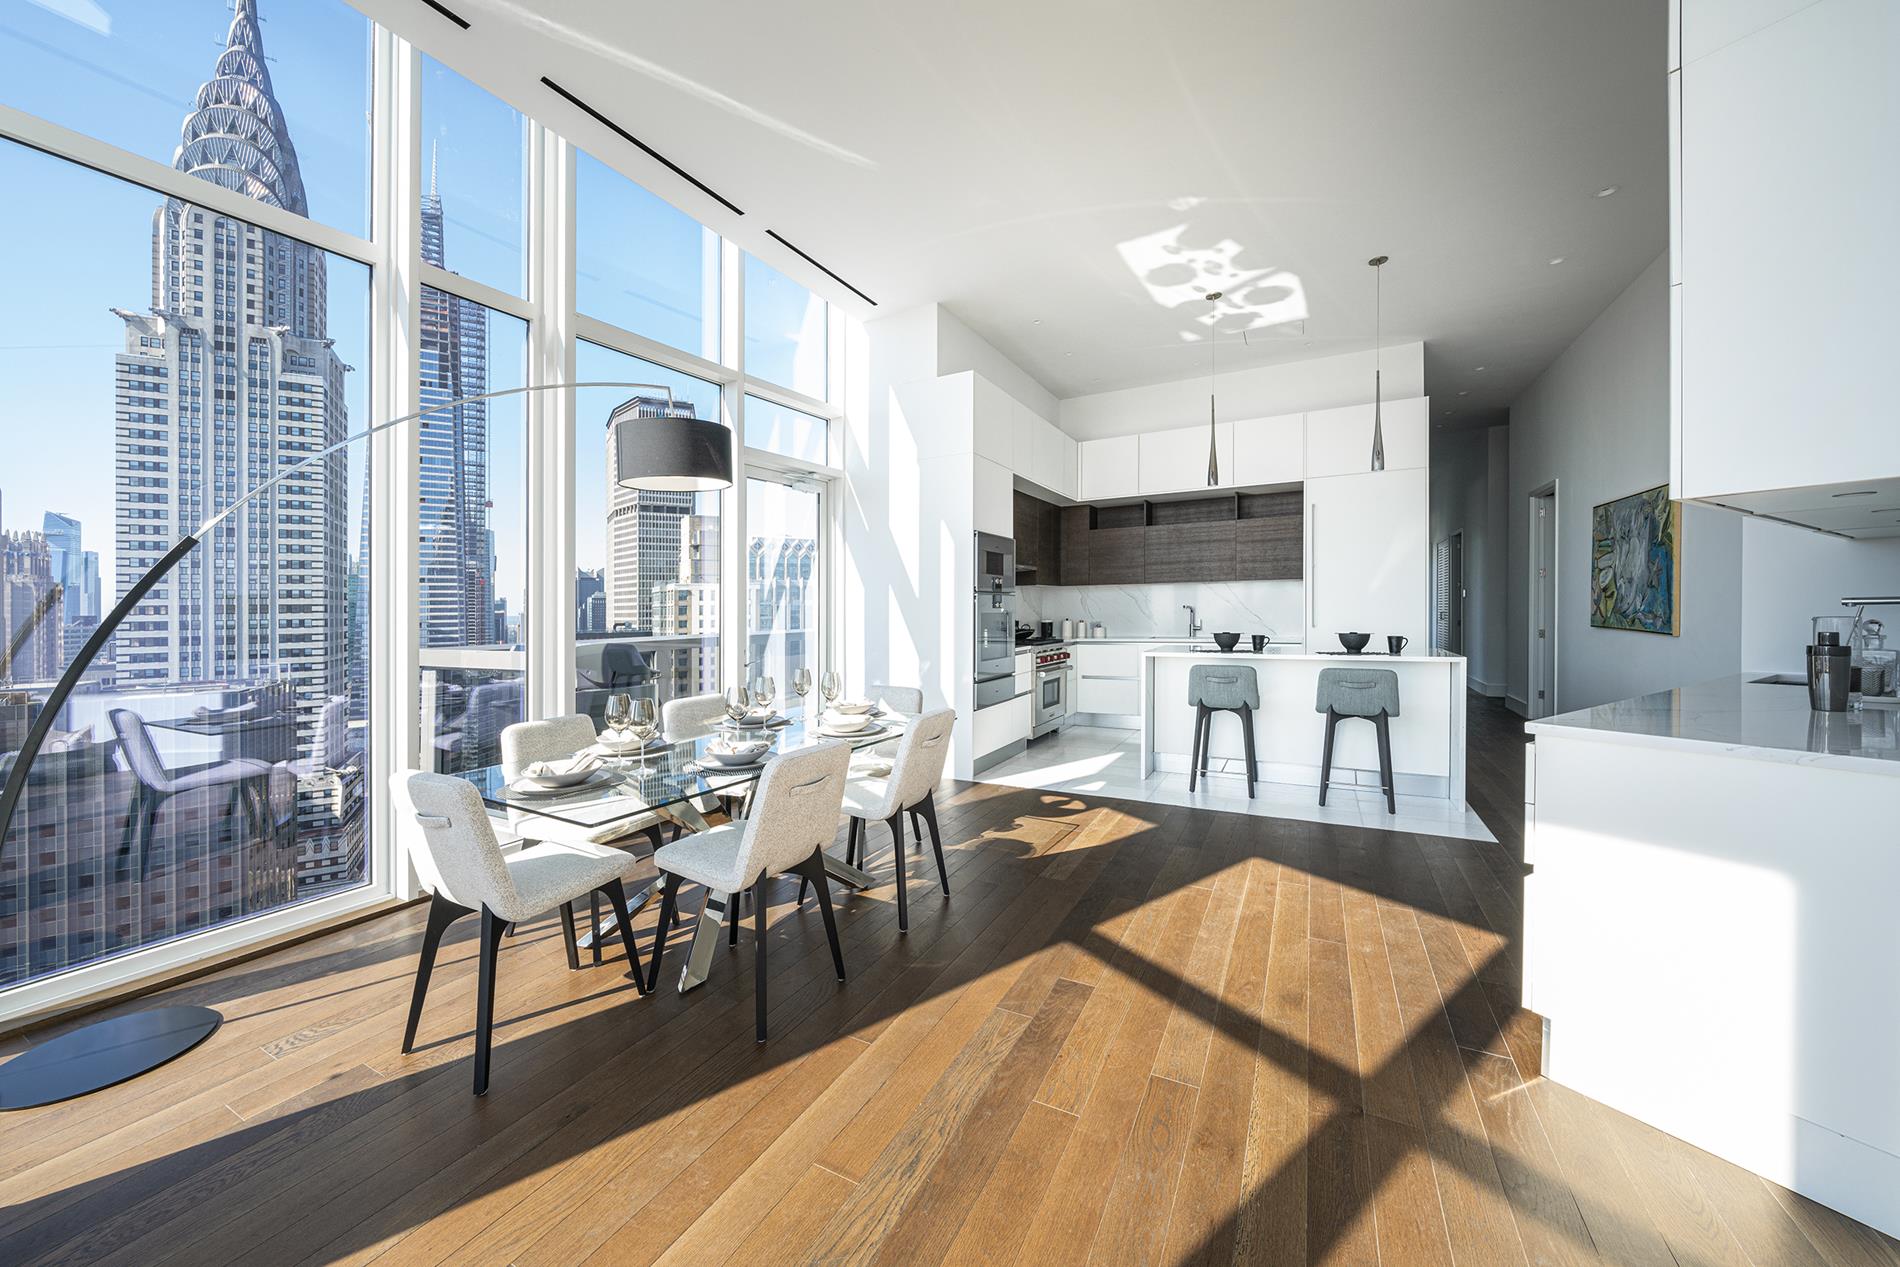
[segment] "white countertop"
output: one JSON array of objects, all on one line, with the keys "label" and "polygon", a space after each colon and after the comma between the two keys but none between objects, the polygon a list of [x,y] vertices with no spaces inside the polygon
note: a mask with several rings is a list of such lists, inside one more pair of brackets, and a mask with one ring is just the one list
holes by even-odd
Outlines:
[{"label": "white countertop", "polygon": [[1276,660],[1306,662],[1342,667],[1389,667],[1422,664],[1445,666],[1464,663],[1464,656],[1436,653],[1403,654],[1396,656],[1384,653],[1364,653],[1357,655],[1338,653],[1309,653],[1291,648],[1281,652],[1271,647],[1264,653],[1237,650],[1226,654],[1215,649],[1197,650],[1183,646],[1160,646],[1144,653],[1144,659],[1163,658],[1205,659],[1212,661],[1255,661]]},{"label": "white countertop", "polygon": [[1653,693],[1527,723],[1529,733],[1661,747],[1688,747],[1765,760],[1900,775],[1900,711],[1879,707],[1840,713],[1818,713],[1810,710],[1806,685],[1760,684],[1766,673],[1749,673]]}]

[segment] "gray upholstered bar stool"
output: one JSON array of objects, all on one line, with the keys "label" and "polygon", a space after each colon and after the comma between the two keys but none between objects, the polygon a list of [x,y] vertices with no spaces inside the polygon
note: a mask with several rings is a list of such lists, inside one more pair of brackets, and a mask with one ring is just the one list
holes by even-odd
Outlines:
[{"label": "gray upholstered bar stool", "polygon": [[1396,813],[1395,792],[1388,719],[1400,715],[1400,702],[1397,672],[1387,669],[1364,669],[1326,668],[1319,673],[1315,711],[1326,714],[1319,802],[1324,807],[1331,773],[1335,730],[1340,720],[1347,718],[1362,718],[1372,721],[1376,728],[1382,786],[1386,796],[1389,813]]},{"label": "gray upholstered bar stool", "polygon": [[1215,712],[1230,711],[1238,714],[1242,723],[1248,797],[1254,798],[1256,773],[1253,714],[1261,706],[1256,673],[1251,665],[1199,664],[1189,668],[1189,704],[1197,709],[1189,790],[1195,790],[1198,777],[1205,775],[1211,736],[1212,717]]}]

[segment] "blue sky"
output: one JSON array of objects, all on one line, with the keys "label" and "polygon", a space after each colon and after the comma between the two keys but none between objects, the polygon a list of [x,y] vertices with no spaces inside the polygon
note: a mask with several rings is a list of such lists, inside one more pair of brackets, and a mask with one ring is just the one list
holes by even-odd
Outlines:
[{"label": "blue sky", "polygon": [[[0,188],[34,190],[34,197],[0,199],[0,232],[10,300],[0,308],[0,527],[37,530],[46,509],[77,515],[111,585],[113,361],[123,327],[110,308],[145,309],[150,299],[152,192],[1,141]],[[0,101],[169,164],[182,120],[223,45],[231,16],[226,0],[100,0],[109,32],[59,15],[62,0],[16,0],[0,9]],[[718,240],[687,216],[591,156],[582,154],[577,170],[578,299],[584,312],[709,358],[718,320]],[[300,159],[313,218],[357,235],[367,227],[369,22],[339,0],[261,0],[263,39],[271,76]],[[424,58],[424,142],[438,159],[447,268],[516,294],[522,292],[522,124],[514,109]],[[747,357],[751,371],[820,396],[824,394],[823,304],[801,286],[747,258]],[[501,404],[491,414],[491,490],[500,567],[498,589],[518,612],[522,586],[520,408]],[[347,365],[351,430],[368,426],[367,268],[331,257],[329,331]],[[583,441],[577,525],[582,566],[597,566],[604,554],[605,471],[585,465],[592,446]],[[512,318],[492,323],[490,387],[518,384],[523,333]],[[653,378],[654,367],[582,348],[582,377]],[[360,475],[352,467],[351,501],[360,494]]]}]

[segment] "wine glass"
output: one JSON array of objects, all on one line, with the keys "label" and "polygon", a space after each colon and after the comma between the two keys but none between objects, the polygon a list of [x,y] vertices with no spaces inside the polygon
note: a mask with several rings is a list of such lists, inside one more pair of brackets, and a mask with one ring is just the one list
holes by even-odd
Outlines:
[{"label": "wine glass", "polygon": [[755,679],[752,688],[752,703],[757,710],[769,714],[776,704],[777,694],[776,682],[771,675],[761,675]]},{"label": "wine glass", "polygon": [[736,683],[727,688],[724,694],[725,710],[729,719],[735,724],[744,721],[748,712],[750,699],[747,689],[742,685]]},{"label": "wine glass", "polygon": [[812,675],[809,667],[802,666],[795,670],[792,679],[792,688],[802,702],[809,694],[813,685]]},{"label": "wine glass", "polygon": [[646,750],[658,733],[659,726],[658,711],[654,700],[643,696],[632,700],[629,722],[632,732],[641,743],[641,761],[644,765]]},{"label": "wine glass", "polygon": [[617,738],[627,728],[632,712],[632,701],[630,695],[623,693],[616,693],[609,696],[604,712],[604,719],[611,735]]},{"label": "wine glass", "polygon": [[821,676],[820,683],[820,689],[822,697],[827,706],[835,702],[841,690],[841,681],[840,676],[837,672],[830,670],[825,670]]}]

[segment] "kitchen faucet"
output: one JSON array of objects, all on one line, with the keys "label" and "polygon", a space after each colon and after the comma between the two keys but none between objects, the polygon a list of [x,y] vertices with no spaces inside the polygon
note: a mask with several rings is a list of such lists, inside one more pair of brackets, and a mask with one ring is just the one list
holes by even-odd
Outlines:
[{"label": "kitchen faucet", "polygon": [[1191,639],[1198,635],[1202,628],[1195,606],[1191,604],[1183,604],[1182,607],[1189,613],[1187,638]]}]

